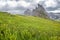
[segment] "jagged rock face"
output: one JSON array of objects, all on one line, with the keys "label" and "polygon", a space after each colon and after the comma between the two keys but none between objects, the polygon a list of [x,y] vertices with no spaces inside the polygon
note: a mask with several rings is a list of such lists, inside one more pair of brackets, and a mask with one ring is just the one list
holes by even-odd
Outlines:
[{"label": "jagged rock face", "polygon": [[42,5],[38,4],[38,8],[37,6],[35,10],[34,8],[33,11],[32,11],[28,9],[26,10],[24,14],[27,15],[35,16],[39,17],[48,18],[47,13],[45,10]]}]

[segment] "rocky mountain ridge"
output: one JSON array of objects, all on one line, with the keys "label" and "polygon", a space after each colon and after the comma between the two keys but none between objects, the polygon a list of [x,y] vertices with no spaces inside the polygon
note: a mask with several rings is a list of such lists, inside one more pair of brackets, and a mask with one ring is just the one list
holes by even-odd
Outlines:
[{"label": "rocky mountain ridge", "polygon": [[46,18],[48,18],[48,17],[47,13],[42,5],[38,4],[38,8],[37,6],[36,8],[32,10],[28,9],[24,12],[25,15],[34,16]]}]

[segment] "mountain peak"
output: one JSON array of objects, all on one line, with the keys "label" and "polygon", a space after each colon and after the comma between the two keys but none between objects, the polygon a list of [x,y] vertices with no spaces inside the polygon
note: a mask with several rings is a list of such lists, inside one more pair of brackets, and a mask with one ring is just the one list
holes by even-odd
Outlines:
[{"label": "mountain peak", "polygon": [[29,15],[34,16],[47,18],[47,16],[48,18],[47,13],[42,5],[38,4],[38,5],[39,6],[32,10],[32,11],[27,9],[24,13],[25,15]]}]

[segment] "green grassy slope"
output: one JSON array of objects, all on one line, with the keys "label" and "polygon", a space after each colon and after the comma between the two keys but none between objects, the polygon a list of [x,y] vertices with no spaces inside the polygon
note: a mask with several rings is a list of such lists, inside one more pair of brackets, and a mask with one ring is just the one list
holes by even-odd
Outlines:
[{"label": "green grassy slope", "polygon": [[28,16],[23,16],[13,15],[2,12],[0,12],[0,40],[60,40],[60,23],[46,19],[36,17]]}]

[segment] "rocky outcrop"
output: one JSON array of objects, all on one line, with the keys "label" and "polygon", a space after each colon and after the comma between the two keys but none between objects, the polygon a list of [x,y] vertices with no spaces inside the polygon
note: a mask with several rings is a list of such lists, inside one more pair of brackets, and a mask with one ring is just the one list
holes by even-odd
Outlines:
[{"label": "rocky outcrop", "polygon": [[26,15],[36,16],[39,17],[48,18],[47,13],[42,5],[38,4],[38,8],[37,6],[36,8],[32,10],[28,9],[23,13]]}]

